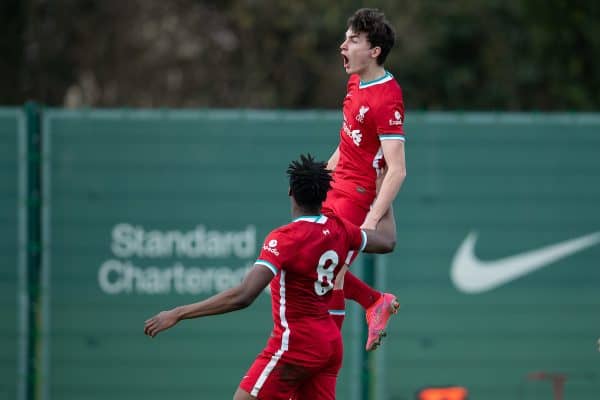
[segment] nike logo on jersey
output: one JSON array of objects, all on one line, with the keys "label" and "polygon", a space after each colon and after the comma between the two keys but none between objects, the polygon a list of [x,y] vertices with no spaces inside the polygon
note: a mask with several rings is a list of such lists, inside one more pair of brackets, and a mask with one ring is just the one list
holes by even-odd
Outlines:
[{"label": "nike logo on jersey", "polygon": [[476,257],[474,250],[478,235],[473,231],[467,236],[455,254],[451,267],[451,278],[455,286],[460,290],[466,293],[480,293],[488,291],[507,283],[573,254],[600,243],[600,231],[588,235],[529,251],[492,261],[482,261]]}]

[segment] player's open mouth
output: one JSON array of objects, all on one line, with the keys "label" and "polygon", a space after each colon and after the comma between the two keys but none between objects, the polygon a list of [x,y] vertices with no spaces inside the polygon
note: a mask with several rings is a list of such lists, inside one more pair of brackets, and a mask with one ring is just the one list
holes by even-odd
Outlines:
[{"label": "player's open mouth", "polygon": [[343,64],[344,68],[347,68],[349,64],[349,60],[347,56],[343,55],[342,56],[343,60]]}]

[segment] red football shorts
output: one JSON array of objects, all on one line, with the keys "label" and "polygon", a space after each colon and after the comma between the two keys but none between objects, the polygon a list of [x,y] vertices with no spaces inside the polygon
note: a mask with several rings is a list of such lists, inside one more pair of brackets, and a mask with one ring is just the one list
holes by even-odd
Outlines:
[{"label": "red football shorts", "polygon": [[280,352],[274,353],[261,352],[240,382],[240,388],[261,400],[334,400],[337,376],[342,363],[343,353],[342,341],[341,336],[338,340],[332,341],[332,352],[329,358],[324,358],[320,364],[314,362],[310,366],[292,363],[281,357]]},{"label": "red football shorts", "polygon": [[323,202],[322,210],[324,213],[331,212],[338,216],[347,220],[360,227],[363,223],[370,209],[370,206],[362,203],[346,194],[337,190],[330,190],[324,203]]}]

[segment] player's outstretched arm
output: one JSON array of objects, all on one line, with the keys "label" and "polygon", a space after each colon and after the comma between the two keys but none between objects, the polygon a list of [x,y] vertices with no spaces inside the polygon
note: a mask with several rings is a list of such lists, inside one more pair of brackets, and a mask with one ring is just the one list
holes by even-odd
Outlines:
[{"label": "player's outstretched arm", "polygon": [[217,294],[205,300],[196,303],[180,306],[173,309],[161,312],[145,321],[144,329],[144,333],[149,336],[154,337],[159,333],[174,326],[181,320],[226,313],[242,309],[249,306],[269,283],[273,277],[273,273],[267,268],[261,265],[255,265],[248,273],[242,282],[237,286]]}]

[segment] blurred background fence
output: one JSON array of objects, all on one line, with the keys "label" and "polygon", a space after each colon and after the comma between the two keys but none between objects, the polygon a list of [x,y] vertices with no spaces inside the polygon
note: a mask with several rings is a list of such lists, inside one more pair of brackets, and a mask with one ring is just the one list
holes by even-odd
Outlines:
[{"label": "blurred background fence", "polygon": [[[30,118],[19,108],[0,109],[0,216],[1,223],[0,317],[0,398],[57,400],[106,399],[211,399],[230,398],[252,359],[263,347],[271,328],[269,295],[261,296],[253,306],[239,313],[187,322],[151,341],[142,334],[143,321],[158,310],[204,298],[239,282],[269,230],[290,220],[285,167],[303,151],[325,160],[334,148],[341,115],[326,111],[178,110],[38,110],[29,106]],[[410,400],[420,388],[450,384],[467,387],[472,399],[553,399],[552,373],[563,377],[565,399],[596,400],[600,391],[600,361],[596,342],[600,333],[600,184],[600,115],[579,113],[429,113],[411,113],[406,122],[408,178],[395,204],[399,242],[393,254],[377,259],[378,287],[398,294],[403,306],[377,356],[371,399]],[[361,395],[361,313],[351,304],[344,330],[346,356],[338,390],[340,399],[367,399]],[[535,257],[539,270],[523,272]],[[467,247],[470,234],[478,234],[474,248]],[[481,281],[490,270],[496,271],[496,277]],[[355,267],[360,274],[364,263],[360,257]],[[518,268],[522,274],[507,274],[506,269]]]}]

